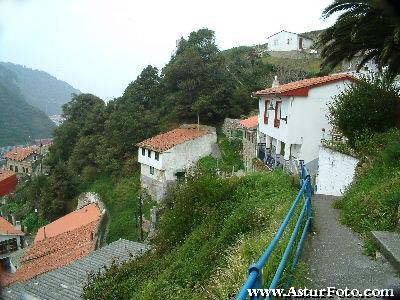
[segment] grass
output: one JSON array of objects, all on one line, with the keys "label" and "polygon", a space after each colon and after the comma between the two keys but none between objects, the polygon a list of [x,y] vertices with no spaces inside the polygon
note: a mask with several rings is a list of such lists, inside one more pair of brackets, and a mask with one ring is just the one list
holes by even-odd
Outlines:
[{"label": "grass", "polygon": [[[110,217],[108,229],[108,234],[106,239],[107,243],[117,240],[120,238],[131,240],[140,240],[140,233],[138,224],[139,206],[138,198],[140,190],[140,184],[139,173],[134,174],[134,175],[121,179],[116,182],[110,177],[103,176],[86,189],[88,191],[97,192],[104,203],[106,207]],[[150,209],[154,204],[154,202],[146,200],[143,205],[144,216],[148,218]]]},{"label": "grass", "polygon": [[[400,202],[400,142],[398,138],[394,140],[392,132],[388,134],[381,134],[380,137],[386,135],[390,138],[385,138],[385,143],[380,145],[382,149],[378,150],[368,151],[369,147],[363,142],[363,153],[374,153],[375,157],[371,158],[373,162],[366,163],[360,175],[357,179],[350,187],[342,199],[336,202],[335,207],[342,209],[341,219],[343,223],[362,235],[365,239],[365,253],[372,256],[375,252],[376,248],[371,238],[371,231],[375,230],[384,231],[394,231],[396,227]],[[377,137],[369,137],[369,141],[376,141]],[[396,136],[400,136],[399,131]]]},{"label": "grass", "polygon": [[[154,251],[135,261],[130,262],[121,267],[113,267],[103,276],[95,279],[85,291],[85,299],[226,299],[235,294],[245,280],[247,269],[263,252],[266,246],[271,240],[289,208],[298,190],[292,186],[290,177],[281,172],[263,173],[253,173],[240,178],[222,179],[204,171],[201,175],[196,175],[178,188],[168,201],[172,207],[164,213],[160,223]],[[279,263],[278,257],[283,253],[286,242],[281,242],[270,260],[270,265],[263,271],[267,281],[272,279],[272,271]],[[284,235],[284,240],[288,240],[288,235]]]},{"label": "grass", "polygon": [[262,59],[263,62],[266,63],[279,66],[282,66],[294,69],[301,69],[307,72],[313,73],[317,73],[320,72],[320,68],[321,60],[316,58],[304,58],[298,59],[292,58],[288,58],[269,56],[264,56]]}]

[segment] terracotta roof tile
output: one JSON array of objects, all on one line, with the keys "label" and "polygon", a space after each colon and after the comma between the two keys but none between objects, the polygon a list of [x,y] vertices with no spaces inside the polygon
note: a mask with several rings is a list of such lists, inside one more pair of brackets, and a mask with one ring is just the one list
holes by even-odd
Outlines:
[{"label": "terracotta roof tile", "polygon": [[74,230],[82,226],[84,226],[100,218],[101,213],[97,205],[93,203],[82,208],[76,211],[74,211],[64,216],[45,226],[41,227],[38,231],[34,241],[35,243],[47,238],[53,237],[65,232]]},{"label": "terracotta roof tile", "polygon": [[[275,87],[273,87],[258,91],[253,93],[253,96],[263,96],[275,94],[283,94],[297,90],[306,89],[303,91],[308,93],[308,89],[313,87],[322,85],[338,81],[347,80],[351,80],[355,82],[356,78],[346,73],[340,74],[335,74],[327,76],[312,78],[302,80],[280,85]],[[298,94],[302,96],[306,96],[308,94]]]},{"label": "terracotta roof tile", "polygon": [[25,148],[17,147],[12,150],[6,153],[5,153],[4,157],[9,159],[17,161],[21,161],[28,157],[30,155],[34,153],[36,153],[37,149],[36,147],[27,147]]},{"label": "terracotta roof tile", "polygon": [[16,229],[12,224],[2,217],[0,215],[0,235],[24,235],[24,233],[20,230]]},{"label": "terracotta roof tile", "polygon": [[4,285],[8,285],[17,282],[25,281],[41,274],[64,266],[94,251],[96,247],[96,241],[95,237],[101,216],[101,214],[96,204],[91,204],[77,211],[75,211],[61,218],[46,226],[49,230],[49,234],[44,238],[44,230],[42,226],[40,235],[35,240],[32,246],[22,260],[22,267],[18,269],[14,274],[2,274],[0,282]]},{"label": "terracotta roof tile", "polygon": [[206,130],[190,128],[178,128],[168,132],[160,134],[136,144],[137,147],[141,147],[155,151],[162,152],[170,149],[177,145],[203,136],[210,133],[210,131]]},{"label": "terracotta roof tile", "polygon": [[258,115],[256,115],[251,117],[250,117],[246,119],[240,121],[239,123],[243,126],[250,129],[258,126]]}]

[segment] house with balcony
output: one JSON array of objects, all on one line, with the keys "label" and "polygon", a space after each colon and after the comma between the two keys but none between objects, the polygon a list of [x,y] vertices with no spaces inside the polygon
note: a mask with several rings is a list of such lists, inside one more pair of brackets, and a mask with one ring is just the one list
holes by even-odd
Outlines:
[{"label": "house with balcony", "polygon": [[319,148],[323,138],[330,134],[332,127],[328,120],[328,105],[333,99],[337,95],[356,80],[352,75],[343,73],[320,77],[307,79],[280,85],[275,79],[272,87],[252,93],[254,97],[259,98],[259,116],[258,157],[266,163],[269,168],[282,167],[293,173],[297,171],[298,162],[303,159],[311,173],[315,174],[317,170]]},{"label": "house with balcony", "polygon": [[150,195],[158,201],[161,201],[165,196],[169,187],[173,186],[177,180],[184,178],[187,170],[192,166],[201,158],[211,154],[217,142],[217,137],[215,128],[202,125],[182,125],[182,126],[168,132],[160,134],[145,140],[137,144],[138,150],[138,161],[141,166],[141,186],[148,191]]},{"label": "house with balcony", "polygon": [[19,223],[15,226],[13,225],[4,218],[0,216],[0,264],[5,260],[7,260],[10,254],[11,253],[23,248],[24,248],[24,232],[21,231],[21,227]]}]

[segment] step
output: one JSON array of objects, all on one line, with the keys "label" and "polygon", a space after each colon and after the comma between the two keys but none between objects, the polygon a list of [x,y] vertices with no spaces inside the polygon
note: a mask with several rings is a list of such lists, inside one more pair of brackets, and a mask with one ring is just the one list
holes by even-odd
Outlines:
[{"label": "step", "polygon": [[372,231],[372,236],[379,248],[382,253],[393,266],[396,270],[400,272],[400,233],[393,232],[379,231]]}]

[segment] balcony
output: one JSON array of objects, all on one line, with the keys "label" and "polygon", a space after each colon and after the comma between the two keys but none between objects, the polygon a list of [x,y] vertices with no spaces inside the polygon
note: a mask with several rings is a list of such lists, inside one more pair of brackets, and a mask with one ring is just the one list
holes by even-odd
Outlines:
[{"label": "balcony", "polygon": [[279,154],[273,153],[275,152],[270,149],[265,147],[265,144],[259,144],[258,151],[258,158],[267,166],[269,170],[273,170],[279,168],[290,174],[298,174],[298,167],[299,165],[296,159],[290,158],[289,160],[285,160],[283,156]]}]

